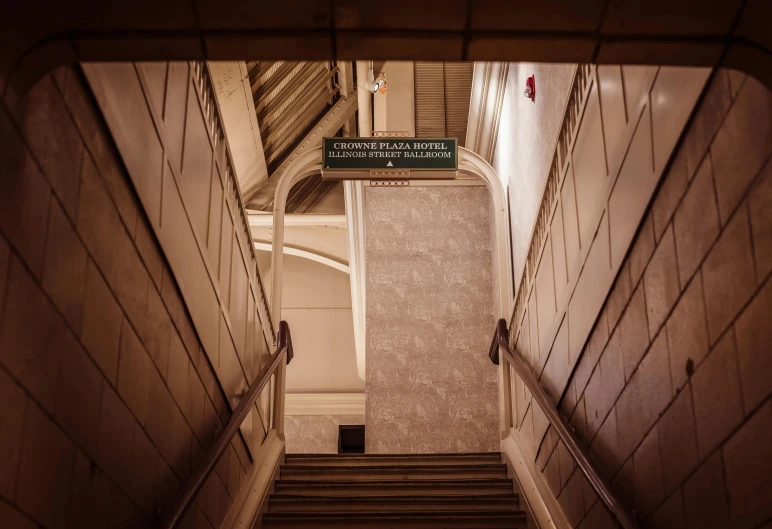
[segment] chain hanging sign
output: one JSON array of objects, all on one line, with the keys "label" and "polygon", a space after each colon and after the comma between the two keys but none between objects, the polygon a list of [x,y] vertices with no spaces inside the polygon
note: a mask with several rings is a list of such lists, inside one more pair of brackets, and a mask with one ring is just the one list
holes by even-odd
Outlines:
[{"label": "chain hanging sign", "polygon": [[371,179],[371,172],[377,172],[379,178],[410,179],[442,179],[455,178],[458,170],[458,147],[456,139],[400,138],[323,138],[323,153],[322,176],[326,179]]}]

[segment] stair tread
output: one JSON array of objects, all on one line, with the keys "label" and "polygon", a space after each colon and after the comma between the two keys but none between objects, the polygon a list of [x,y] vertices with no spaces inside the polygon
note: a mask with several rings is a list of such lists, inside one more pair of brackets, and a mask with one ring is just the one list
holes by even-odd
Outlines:
[{"label": "stair tread", "polygon": [[473,496],[461,495],[401,495],[336,496],[308,496],[276,494],[271,495],[269,502],[269,512],[276,513],[286,512],[295,513],[335,513],[344,514],[374,511],[400,513],[421,512],[446,513],[469,511],[482,512],[499,511],[520,512],[519,497],[510,493],[506,494]]},{"label": "stair tread", "polygon": [[422,488],[440,488],[453,489],[467,487],[502,486],[511,486],[511,480],[504,478],[463,478],[459,479],[446,479],[442,480],[432,479],[391,480],[376,479],[364,481],[360,480],[333,480],[329,481],[317,480],[306,480],[278,479],[275,485],[280,488],[292,488],[296,489],[301,487],[317,489],[322,488],[333,488],[338,489],[355,488],[360,489],[364,487],[369,488]]},{"label": "stair tread", "polygon": [[[373,480],[363,483],[373,485],[380,483],[392,485],[411,485],[409,484],[439,486],[443,485],[448,486],[467,485],[502,484],[511,484],[511,478],[456,478],[441,481],[426,479],[414,479],[409,482],[388,480]],[[351,481],[339,480],[327,482],[316,480],[292,480],[278,479],[276,484],[308,485],[311,486],[332,486],[339,487],[348,485],[353,486],[362,486],[363,482],[359,481]]]},{"label": "stair tread", "polygon": [[493,478],[506,476],[506,464],[486,464],[484,465],[455,465],[447,466],[443,465],[373,466],[314,466],[310,465],[296,466],[282,466],[280,471],[282,480],[289,481],[296,479],[324,481],[334,481],[346,479],[363,481],[380,480],[402,480],[425,479],[430,480],[465,479],[477,477]]},{"label": "stair tread", "polygon": [[410,497],[389,495],[375,495],[359,496],[348,498],[343,498],[331,496],[297,495],[275,493],[270,496],[272,500],[284,500],[318,502],[360,501],[364,502],[377,500],[380,501],[416,501],[421,500],[451,502],[457,502],[466,499],[477,501],[489,499],[516,499],[517,495],[513,493],[492,494],[468,496],[466,495],[415,495]]},{"label": "stair tread", "polygon": [[268,512],[263,515],[265,520],[274,519],[301,519],[305,518],[316,519],[332,518],[337,519],[341,518],[348,519],[354,518],[363,519],[409,518],[428,519],[440,519],[479,518],[518,518],[526,516],[524,511],[486,509],[482,510],[455,511],[450,513],[411,511],[406,512],[384,511],[352,512],[309,512],[275,513]]},{"label": "stair tread", "polygon": [[312,473],[329,474],[388,474],[409,473],[414,474],[418,473],[433,474],[461,474],[465,473],[476,474],[490,472],[503,472],[507,470],[505,464],[484,464],[470,465],[460,464],[458,465],[374,465],[366,466],[312,465],[282,465],[281,470],[282,476],[290,476],[294,474]]},{"label": "stair tread", "polygon": [[[360,466],[342,465],[282,465],[282,468],[287,468],[292,470],[312,468],[324,468],[322,469],[338,468],[347,470],[360,468],[368,470],[387,468],[399,469],[406,468],[401,465],[364,465]],[[506,468],[507,465],[503,463],[469,463],[458,465],[445,464],[425,465],[425,464],[417,463],[407,468],[420,468],[424,467],[433,469],[444,468],[455,470],[459,468]]]},{"label": "stair tread", "polygon": [[331,461],[344,463],[353,462],[369,464],[375,462],[424,461],[428,462],[437,461],[479,461],[483,462],[492,461],[501,462],[501,455],[497,452],[492,453],[470,454],[381,454],[376,455],[350,454],[288,454],[285,458],[285,463],[290,464],[294,464],[298,461]]},{"label": "stair tread", "polygon": [[285,459],[297,459],[311,457],[327,457],[344,459],[349,458],[378,459],[411,458],[434,458],[464,456],[493,456],[500,457],[500,452],[459,452],[457,453],[427,453],[405,454],[286,454]]},{"label": "stair tread", "polygon": [[425,529],[456,528],[501,528],[526,527],[526,513],[521,509],[520,496],[513,489],[513,479],[506,477],[507,467],[498,452],[457,454],[291,454],[286,456],[273,492],[269,497],[268,510],[263,516],[264,528],[293,527],[297,529],[310,529],[318,527],[366,527],[372,529],[392,529],[404,527],[421,527]]},{"label": "stair tread", "polygon": [[285,460],[285,466],[312,465],[331,465],[350,466],[355,465],[368,466],[388,464],[395,465],[406,465],[413,464],[434,465],[443,464],[450,465],[465,464],[498,463],[502,461],[499,453],[486,453],[484,454],[433,454],[429,455],[419,454],[371,456],[340,454],[316,454],[296,455],[292,457],[287,456]]}]

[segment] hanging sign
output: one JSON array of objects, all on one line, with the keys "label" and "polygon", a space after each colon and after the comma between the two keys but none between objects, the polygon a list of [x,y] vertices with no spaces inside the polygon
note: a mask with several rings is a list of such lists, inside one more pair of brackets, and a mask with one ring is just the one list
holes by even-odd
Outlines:
[{"label": "hanging sign", "polygon": [[389,174],[398,175],[409,174],[410,179],[435,178],[454,178],[458,168],[458,151],[456,139],[398,138],[323,138],[323,177],[338,179],[372,178],[371,170],[387,179]]}]

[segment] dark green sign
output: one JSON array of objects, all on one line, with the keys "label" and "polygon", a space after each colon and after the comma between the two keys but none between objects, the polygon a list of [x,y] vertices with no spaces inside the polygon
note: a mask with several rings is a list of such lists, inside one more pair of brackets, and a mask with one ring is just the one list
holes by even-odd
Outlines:
[{"label": "dark green sign", "polygon": [[323,170],[337,171],[342,170],[392,170],[435,171],[458,171],[458,152],[456,139],[378,138],[324,138],[323,147]]}]

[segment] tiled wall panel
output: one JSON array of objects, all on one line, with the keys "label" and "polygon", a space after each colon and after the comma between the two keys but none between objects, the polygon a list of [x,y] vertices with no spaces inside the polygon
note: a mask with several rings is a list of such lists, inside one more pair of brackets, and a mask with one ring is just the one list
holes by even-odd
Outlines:
[{"label": "tiled wall panel", "polygon": [[[561,321],[567,316],[568,355],[573,369],[609,291],[662,172],[654,170],[653,145],[669,156],[679,136],[678,132],[663,131],[663,140],[652,127],[652,97],[657,96],[657,105],[667,104],[679,109],[667,115],[667,126],[681,130],[709,72],[703,69],[605,66],[601,68],[583,66],[578,70],[558,143],[555,161],[549,177],[529,252],[528,265],[521,280],[513,318],[521,318],[527,312],[527,326],[512,326],[516,337],[526,333],[528,340],[516,339],[518,345],[522,342],[524,357],[529,358],[537,376],[541,376]],[[541,298],[545,277],[560,278],[566,269],[566,285],[555,284],[556,311],[545,310]],[[547,232],[562,235],[564,252],[554,250],[556,244]],[[551,258],[535,260],[545,246],[551,246]],[[660,72],[664,80],[658,81]]]},{"label": "tiled wall panel", "polygon": [[[543,251],[539,269],[536,276],[536,297],[538,300],[538,317],[539,321],[548,322],[552,322],[556,311],[555,296],[555,282],[553,268],[553,255],[551,242],[549,239]],[[550,329],[548,324],[539,329],[539,341],[542,349],[548,347],[547,334]]]},{"label": "tiled wall panel", "polygon": [[590,249],[569,303],[567,311],[569,326],[569,351],[580,351],[594,322],[594,316],[602,305],[605,295],[612,281],[609,253],[608,232],[608,218],[605,214],[590,246]]},{"label": "tiled wall panel", "polygon": [[209,136],[203,116],[198,104],[198,95],[195,89],[191,85],[188,89],[188,95],[182,164],[183,195],[199,239],[203,245],[207,243],[209,220],[210,196],[212,173],[213,152],[209,142]]},{"label": "tiled wall panel", "polygon": [[608,211],[610,222],[611,266],[617,269],[627,250],[657,182],[656,174],[653,170],[652,163],[651,132],[651,120],[647,111],[640,117],[616,182],[608,200]]},{"label": "tiled wall panel", "polygon": [[600,103],[598,95],[597,84],[594,83],[587,98],[583,116],[577,134],[572,153],[573,171],[580,238],[582,245],[588,244],[592,239],[596,224],[599,207],[604,201],[604,191],[607,179],[604,139],[601,117]]},{"label": "tiled wall panel", "polygon": [[[753,244],[772,224],[772,93],[755,80],[734,72],[717,70],[640,225],[640,229],[597,320],[560,402],[561,412],[568,418],[579,440],[619,498],[635,513],[644,527],[763,527],[772,516],[772,503],[769,496],[769,474],[772,469],[772,412],[768,322],[772,316],[772,292],[769,267],[764,265],[767,253]],[[583,513],[578,507],[578,492],[568,485],[579,472],[561,463],[560,449],[550,428],[541,443],[535,464],[547,482],[561,484],[551,488],[573,527],[598,527],[597,516],[608,516],[589,487],[582,487]],[[732,208],[721,217],[715,166],[726,163],[748,178],[732,185]],[[740,135],[731,154],[721,145],[729,130]],[[547,389],[557,376],[547,369],[541,380]],[[767,203],[765,217],[750,213]],[[523,439],[531,433],[522,429],[516,434]]]},{"label": "tiled wall panel", "polygon": [[[534,369],[540,369],[540,357],[541,345],[539,337],[539,323],[537,309],[537,294],[535,290],[532,292],[528,302],[529,312],[532,316],[529,321],[529,332],[530,336],[529,341],[528,355],[531,364]],[[546,326],[546,321],[542,323]]]},{"label": "tiled wall panel", "polygon": [[570,284],[575,280],[579,267],[577,267],[578,261],[581,256],[581,249],[576,201],[576,197],[573,174],[573,166],[569,164],[567,170],[562,186],[561,193],[561,199],[558,206],[561,210],[564,224],[564,230],[566,253],[566,264],[568,272],[568,280]]},{"label": "tiled wall panel", "polygon": [[608,165],[610,153],[615,153],[620,143],[625,140],[623,134],[627,121],[627,113],[625,105],[625,95],[621,76],[622,68],[618,65],[599,65],[597,68],[603,126],[606,150],[606,159]]},{"label": "tiled wall panel", "polygon": [[567,265],[565,231],[563,217],[562,208],[558,207],[555,212],[551,223],[550,236],[551,248],[554,261],[553,272],[555,287],[555,291],[556,307],[563,304],[563,299],[565,295],[568,284]]},{"label": "tiled wall panel", "polygon": [[[116,63],[85,65],[84,70],[122,156],[127,159],[127,168],[176,277],[205,351],[226,393],[225,407],[234,406],[241,391],[247,387],[256,373],[255,365],[260,363],[254,349],[246,352],[247,296],[252,299],[253,320],[258,324],[267,340],[273,342],[273,332],[262,287],[241,206],[237,197],[237,184],[224,149],[225,139],[218,125],[217,111],[203,65],[196,63],[169,63],[165,70],[158,65]],[[138,141],[153,155],[144,159],[135,152]],[[159,104],[161,77],[165,71],[165,101]],[[159,172],[164,167],[163,179],[150,170]],[[243,426],[244,435],[250,436],[249,427]],[[261,440],[266,432],[254,432]],[[141,158],[147,167],[138,164]]]},{"label": "tiled wall panel", "polygon": [[[151,527],[158,513],[168,502],[231,414],[174,278],[151,226],[159,226],[161,166],[139,156],[129,159],[133,168],[147,170],[134,186],[118,155],[81,72],[75,68],[62,68],[38,82],[17,107],[0,109],[0,128],[4,143],[0,147],[0,308],[0,507],[2,524],[23,527]],[[222,460],[206,492],[200,495],[198,505],[202,507],[214,496],[227,508],[251,465],[246,445],[238,436]],[[199,518],[200,527],[219,527],[220,513],[204,515],[201,507],[193,507],[188,517]],[[152,210],[144,211],[137,192],[157,194]],[[121,91],[125,108],[138,112],[138,100]],[[157,146],[147,139],[145,155],[157,153]],[[146,127],[146,116],[138,119]]]}]

